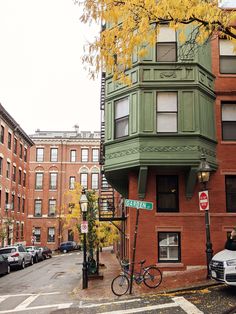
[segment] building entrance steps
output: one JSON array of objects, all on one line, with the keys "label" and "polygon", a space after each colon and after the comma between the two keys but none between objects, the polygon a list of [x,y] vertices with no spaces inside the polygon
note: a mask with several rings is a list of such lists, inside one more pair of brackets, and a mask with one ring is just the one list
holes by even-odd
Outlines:
[{"label": "building entrance steps", "polygon": [[[206,279],[207,273],[206,267],[197,267],[187,267],[187,269],[183,271],[163,271],[163,279],[161,285],[155,289],[146,288],[142,283],[139,287],[134,283],[132,297],[144,294],[155,294],[176,292],[176,291],[192,289],[196,289],[219,284],[213,280]],[[111,292],[111,282],[116,276],[120,274],[120,265],[116,255],[112,252],[111,248],[104,248],[102,252],[100,252],[100,263],[106,265],[100,269],[100,275],[103,275],[103,280],[99,279],[88,280],[88,289],[82,289],[82,278],[73,292],[75,298],[82,300],[84,300],[120,299]],[[127,293],[124,297],[128,297],[131,296]]]}]

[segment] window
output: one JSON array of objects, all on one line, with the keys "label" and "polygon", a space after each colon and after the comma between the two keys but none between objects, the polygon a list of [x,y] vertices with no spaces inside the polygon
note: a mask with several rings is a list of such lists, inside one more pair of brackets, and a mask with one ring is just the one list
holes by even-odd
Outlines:
[{"label": "window", "polygon": [[92,189],[98,189],[98,182],[99,174],[97,173],[92,173]]},{"label": "window", "polygon": [[93,149],[92,152],[92,161],[94,162],[98,162],[99,160],[99,149]]},{"label": "window", "polygon": [[12,178],[13,182],[16,182],[16,167],[17,166],[13,165]]},{"label": "window", "polygon": [[17,212],[20,212],[21,199],[20,196],[18,196],[17,201]]},{"label": "window", "polygon": [[129,101],[128,97],[126,97],[115,102],[115,138],[119,138],[121,137],[128,136],[129,132]]},{"label": "window", "polygon": [[14,211],[15,207],[15,196],[16,195],[12,194],[12,199],[11,210]]},{"label": "window", "polygon": [[36,201],[35,199],[34,208],[34,216],[39,217],[42,215],[42,201],[41,199],[37,199]]},{"label": "window", "polygon": [[35,189],[38,190],[42,190],[43,188],[43,173],[36,173],[35,185]]},{"label": "window", "polygon": [[85,188],[86,189],[87,189],[88,181],[88,174],[86,173],[81,173],[80,178],[81,186]]},{"label": "window", "polygon": [[24,239],[24,223],[21,223],[21,239]]},{"label": "window", "polygon": [[225,39],[221,39],[219,40],[220,58],[220,73],[227,74],[236,74],[236,54],[234,51],[234,46],[233,42],[230,41]]},{"label": "window", "polygon": [[12,141],[12,137],[11,133],[8,132],[8,149],[11,149]]},{"label": "window", "polygon": [[26,212],[25,211],[25,200],[26,199],[22,198],[22,213]]},{"label": "window", "polygon": [[17,138],[14,138],[13,148],[14,154],[17,154]]},{"label": "window", "polygon": [[53,162],[57,162],[58,160],[58,149],[56,148],[51,148],[50,153],[50,161]]},{"label": "window", "polygon": [[71,150],[70,153],[70,161],[72,162],[76,162],[76,150]]},{"label": "window", "polygon": [[74,241],[74,233],[72,229],[69,229],[68,232],[68,241]]},{"label": "window", "polygon": [[179,262],[181,261],[180,254],[180,233],[178,232],[158,232],[158,262]]},{"label": "window", "polygon": [[7,191],[5,194],[5,206],[6,212],[9,208],[10,210],[9,198],[9,194]]},{"label": "window", "polygon": [[21,185],[22,177],[22,171],[23,170],[19,169],[19,173],[18,184]]},{"label": "window", "polygon": [[166,25],[167,26],[161,26],[160,29],[159,33],[157,37],[156,50],[156,61],[159,62],[176,62],[177,60],[177,52],[176,35],[175,30],[174,30],[170,28]]},{"label": "window", "polygon": [[39,162],[43,162],[44,160],[44,148],[37,148],[36,151],[36,161]]},{"label": "window", "polygon": [[177,132],[177,92],[158,92],[157,95],[157,132]]},{"label": "window", "polygon": [[157,211],[160,212],[177,212],[179,211],[178,200],[178,176],[157,176]]},{"label": "window", "polygon": [[50,173],[50,190],[56,190],[57,188],[57,173]]},{"label": "window", "polygon": [[2,175],[3,169],[3,159],[4,158],[0,157],[0,175]]},{"label": "window", "polygon": [[26,187],[26,173],[24,171],[23,176],[23,186]]},{"label": "window", "polygon": [[55,199],[51,199],[49,200],[49,204],[48,215],[51,216],[55,216],[56,212],[56,201]]},{"label": "window", "polygon": [[226,211],[229,212],[236,212],[236,176],[226,176],[225,179],[226,200]]},{"label": "window", "polygon": [[53,227],[49,227],[48,230],[48,234],[47,241],[50,242],[55,242],[55,228]]},{"label": "window", "polygon": [[41,242],[41,228],[39,227],[35,227],[34,230],[35,230],[34,234],[36,238],[35,237],[36,242]]},{"label": "window", "polygon": [[75,188],[75,177],[73,176],[72,175],[69,179],[69,189],[72,190]]},{"label": "window", "polygon": [[16,225],[16,239],[19,239],[19,222],[17,222]]},{"label": "window", "polygon": [[81,161],[83,162],[87,162],[88,160],[88,149],[82,149],[81,154],[82,152],[82,156]]},{"label": "window", "polygon": [[228,140],[235,141],[236,139],[236,102],[234,103],[222,103],[222,140]]},{"label": "window", "polygon": [[21,160],[23,156],[23,146],[24,145],[20,144],[20,155],[19,153]]},{"label": "window", "polygon": [[24,161],[27,162],[27,148],[24,148]]},{"label": "window", "polygon": [[6,176],[8,178],[10,178],[10,162],[7,162]]},{"label": "window", "polygon": [[4,143],[4,133],[5,129],[4,126],[1,125],[1,129],[0,138],[1,143]]}]

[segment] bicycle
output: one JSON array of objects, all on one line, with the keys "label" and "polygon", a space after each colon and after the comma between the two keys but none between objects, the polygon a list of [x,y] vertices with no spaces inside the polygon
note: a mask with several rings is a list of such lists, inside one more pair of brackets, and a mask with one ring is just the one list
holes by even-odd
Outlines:
[{"label": "bicycle", "polygon": [[[162,280],[162,273],[159,269],[159,268],[154,265],[150,265],[145,267],[143,265],[145,264],[146,260],[141,261],[137,263],[140,264],[140,268],[138,272],[134,272],[133,276],[133,280],[139,285],[143,282],[149,288],[156,288],[161,284]],[[129,266],[133,263],[126,263],[128,262],[121,261],[121,263],[122,273],[113,279],[113,280],[111,284],[111,289],[113,293],[117,296],[121,296],[127,293],[128,290],[130,286],[131,280],[131,271],[129,270]]]}]

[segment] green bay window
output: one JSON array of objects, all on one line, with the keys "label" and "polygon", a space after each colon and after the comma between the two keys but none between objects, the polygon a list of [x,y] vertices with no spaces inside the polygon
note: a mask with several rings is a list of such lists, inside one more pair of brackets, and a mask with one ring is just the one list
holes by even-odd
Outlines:
[{"label": "green bay window", "polygon": [[128,136],[129,132],[129,98],[127,97],[116,101],[115,104],[115,138],[119,138],[121,137]]},{"label": "green bay window", "polygon": [[176,34],[175,30],[171,29],[168,25],[164,25],[160,27],[160,30],[157,36],[156,51],[156,61],[159,62],[176,62],[177,58],[177,51]]}]

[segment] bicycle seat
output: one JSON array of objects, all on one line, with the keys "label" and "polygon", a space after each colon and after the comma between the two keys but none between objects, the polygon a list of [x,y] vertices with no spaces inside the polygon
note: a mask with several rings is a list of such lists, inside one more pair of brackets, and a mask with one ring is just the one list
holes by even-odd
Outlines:
[{"label": "bicycle seat", "polygon": [[146,261],[146,259],[142,260],[138,263],[140,264],[144,264]]}]

